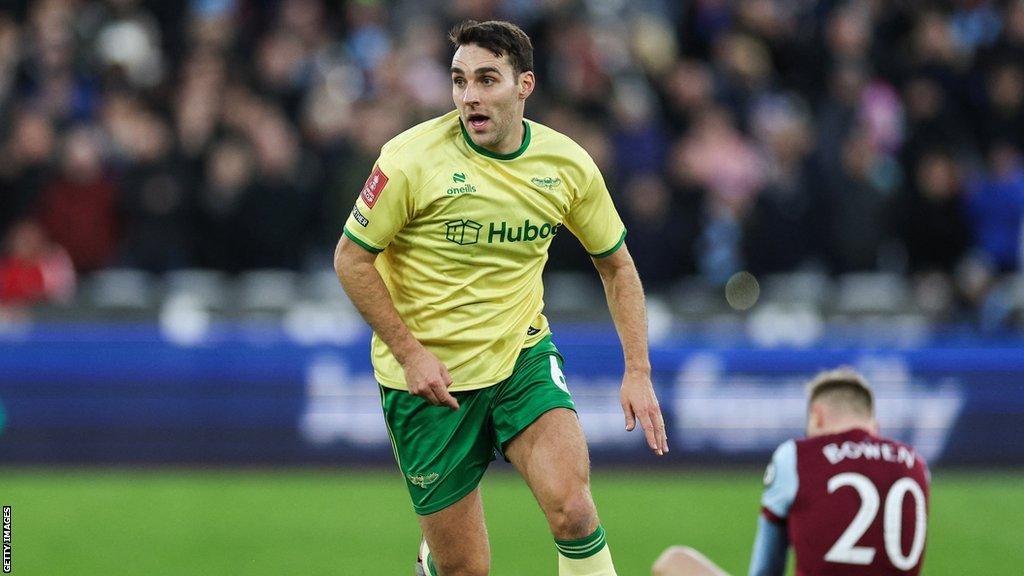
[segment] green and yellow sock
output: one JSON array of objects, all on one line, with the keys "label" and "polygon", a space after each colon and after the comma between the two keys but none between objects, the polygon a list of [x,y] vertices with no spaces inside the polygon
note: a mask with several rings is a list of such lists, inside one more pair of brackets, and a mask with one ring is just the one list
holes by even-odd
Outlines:
[{"label": "green and yellow sock", "polygon": [[559,556],[559,576],[617,576],[606,540],[604,528],[599,525],[591,535],[580,539],[572,540],[554,540]]}]

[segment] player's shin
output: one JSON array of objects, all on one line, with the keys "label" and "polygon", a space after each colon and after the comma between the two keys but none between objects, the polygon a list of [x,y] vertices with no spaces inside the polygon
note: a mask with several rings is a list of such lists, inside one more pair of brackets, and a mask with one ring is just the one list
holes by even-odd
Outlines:
[{"label": "player's shin", "polygon": [[599,525],[595,531],[587,537],[575,540],[562,540],[556,539],[555,542],[559,557],[559,576],[616,576],[615,570],[609,548],[606,541],[604,529]]}]

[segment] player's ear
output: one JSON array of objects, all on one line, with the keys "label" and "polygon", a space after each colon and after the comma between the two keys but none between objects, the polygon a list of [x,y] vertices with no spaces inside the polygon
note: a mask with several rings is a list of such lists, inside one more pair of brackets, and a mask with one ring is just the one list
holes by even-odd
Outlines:
[{"label": "player's ear", "polygon": [[807,437],[813,437],[819,435],[821,430],[824,428],[826,417],[826,408],[819,402],[813,402],[808,409],[808,414]]},{"label": "player's ear", "polygon": [[536,80],[533,71],[524,71],[519,76],[519,99],[524,100],[528,98],[532,93],[535,87]]}]

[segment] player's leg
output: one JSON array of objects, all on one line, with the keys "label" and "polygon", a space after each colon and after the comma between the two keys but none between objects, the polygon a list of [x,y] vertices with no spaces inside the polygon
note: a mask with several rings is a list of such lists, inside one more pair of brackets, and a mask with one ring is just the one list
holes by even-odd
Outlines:
[{"label": "player's leg", "polygon": [[652,576],[728,576],[728,574],[699,552],[691,548],[682,546],[672,546],[664,551],[655,562],[652,568]]},{"label": "player's leg", "polygon": [[433,406],[423,399],[405,391],[382,388],[382,404],[397,463],[402,472],[437,572],[444,576],[464,575],[468,576],[487,575],[489,567],[489,551],[478,484],[493,457],[493,440],[487,421],[492,391],[488,389],[457,393],[460,409],[455,411],[445,406]]},{"label": "player's leg", "polygon": [[615,570],[589,489],[589,457],[584,437],[561,368],[561,357],[548,336],[520,355],[510,377],[496,387],[491,417],[497,448],[518,470],[528,483],[546,516],[558,550],[559,576],[614,576]]},{"label": "player's leg", "polygon": [[474,576],[489,574],[490,555],[479,486],[470,493],[454,504],[432,514],[418,516],[420,525],[429,547],[429,557],[422,560],[430,564],[430,576]]},{"label": "player's leg", "polygon": [[589,460],[585,441],[575,412],[561,408],[546,412],[509,443],[505,453],[530,486],[546,516],[552,533],[556,538],[565,540],[581,538],[593,532],[598,522],[596,510],[589,491]]},{"label": "player's leg", "polygon": [[545,514],[559,554],[559,575],[614,575],[615,571],[591,495],[589,481],[589,458],[585,439],[575,411],[564,408],[555,408],[543,414],[508,443],[505,454],[525,479]]}]

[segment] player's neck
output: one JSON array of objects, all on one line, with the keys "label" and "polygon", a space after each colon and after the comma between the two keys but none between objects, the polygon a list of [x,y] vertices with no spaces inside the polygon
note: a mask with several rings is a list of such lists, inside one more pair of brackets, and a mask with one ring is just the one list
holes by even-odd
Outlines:
[{"label": "player's neck", "polygon": [[522,115],[519,115],[517,119],[513,121],[513,124],[508,135],[492,149],[489,150],[498,154],[506,155],[514,153],[521,148],[525,137],[525,128]]},{"label": "player's neck", "polygon": [[861,430],[874,435],[873,427],[870,422],[855,420],[848,420],[831,424],[822,428],[816,436],[820,436],[841,434],[857,430]]}]

